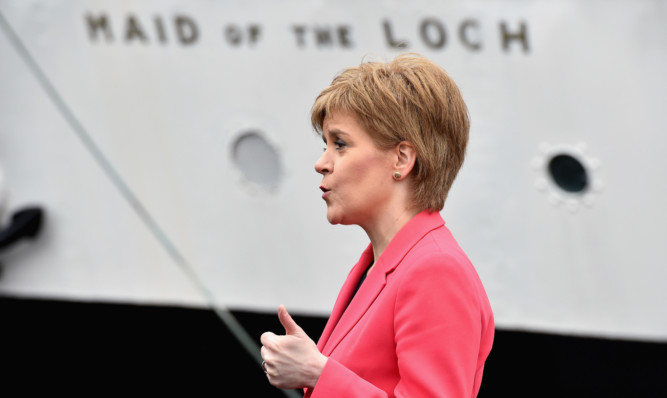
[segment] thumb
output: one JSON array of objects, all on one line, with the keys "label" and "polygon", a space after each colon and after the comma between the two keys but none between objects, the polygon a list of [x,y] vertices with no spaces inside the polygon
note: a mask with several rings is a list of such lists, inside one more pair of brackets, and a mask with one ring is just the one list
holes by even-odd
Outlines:
[{"label": "thumb", "polygon": [[299,325],[295,322],[286,309],[283,305],[279,305],[278,312],[279,319],[281,323],[285,329],[286,335],[301,336],[305,336],[306,334]]}]

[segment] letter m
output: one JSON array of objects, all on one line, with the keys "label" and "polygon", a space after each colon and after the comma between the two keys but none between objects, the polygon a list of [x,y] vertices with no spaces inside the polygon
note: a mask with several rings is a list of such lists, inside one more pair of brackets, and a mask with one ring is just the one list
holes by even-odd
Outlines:
[{"label": "letter m", "polygon": [[102,31],[107,42],[112,41],[112,33],[108,23],[107,15],[103,14],[100,16],[96,17],[90,14],[86,14],[86,20],[88,28],[89,39],[94,42],[97,42],[98,32]]}]

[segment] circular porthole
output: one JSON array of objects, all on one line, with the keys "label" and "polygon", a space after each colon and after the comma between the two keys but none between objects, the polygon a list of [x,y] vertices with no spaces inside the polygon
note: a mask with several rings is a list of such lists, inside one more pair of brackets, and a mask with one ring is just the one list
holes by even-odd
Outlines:
[{"label": "circular porthole", "polygon": [[604,185],[599,176],[600,160],[589,155],[585,144],[568,145],[564,144],[554,145],[543,143],[539,145],[539,155],[533,158],[531,163],[537,175],[534,186],[540,191],[547,193],[548,202],[555,206],[564,205],[570,212],[575,213],[582,205],[589,207],[593,205],[595,198],[601,191]]},{"label": "circular porthole", "polygon": [[557,154],[550,159],[548,163],[548,171],[554,182],[562,189],[571,193],[580,193],[586,190],[589,184],[589,178],[586,169],[580,161],[571,155],[565,154]]},{"label": "circular porthole", "polygon": [[253,131],[249,131],[243,133],[238,136],[232,145],[232,157],[235,164],[241,172],[244,178],[250,182],[267,189],[273,189],[278,186],[282,172],[282,167],[279,154],[273,146],[267,141],[263,135]]}]

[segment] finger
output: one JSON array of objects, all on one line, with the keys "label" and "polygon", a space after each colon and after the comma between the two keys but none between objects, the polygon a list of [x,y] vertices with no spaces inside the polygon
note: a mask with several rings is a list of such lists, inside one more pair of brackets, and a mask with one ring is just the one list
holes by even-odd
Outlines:
[{"label": "finger", "polygon": [[264,361],[264,365],[262,367],[264,371],[267,375],[268,376],[276,377],[278,375],[278,371],[276,365],[269,361]]},{"label": "finger", "polygon": [[264,372],[264,374],[265,372],[267,379],[268,377],[270,382],[271,378],[272,369],[271,369],[269,364],[267,363],[265,363],[262,367]]},{"label": "finger", "polygon": [[278,336],[271,332],[265,332],[260,336],[260,340],[263,346],[265,346],[270,349],[273,347]]},{"label": "finger", "polygon": [[283,305],[279,305],[278,312],[279,319],[281,323],[285,329],[287,335],[300,335],[305,334],[303,331],[293,319]]}]

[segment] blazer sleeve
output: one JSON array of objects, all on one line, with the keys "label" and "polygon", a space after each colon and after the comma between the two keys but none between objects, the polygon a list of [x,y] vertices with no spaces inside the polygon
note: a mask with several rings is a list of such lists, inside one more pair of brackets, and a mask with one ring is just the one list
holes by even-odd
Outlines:
[{"label": "blazer sleeve", "polygon": [[[395,303],[394,314],[395,339],[400,379],[393,392],[395,397],[471,397],[478,391],[484,362],[487,354],[480,356],[480,350],[490,349],[493,333],[485,329],[494,327],[490,318],[485,318],[481,294],[485,295],[475,271],[470,264],[462,264],[460,259],[441,255],[428,256],[415,263],[402,265],[405,271],[400,277]],[[312,397],[386,397],[390,395],[363,379],[330,357],[312,393]]]}]

